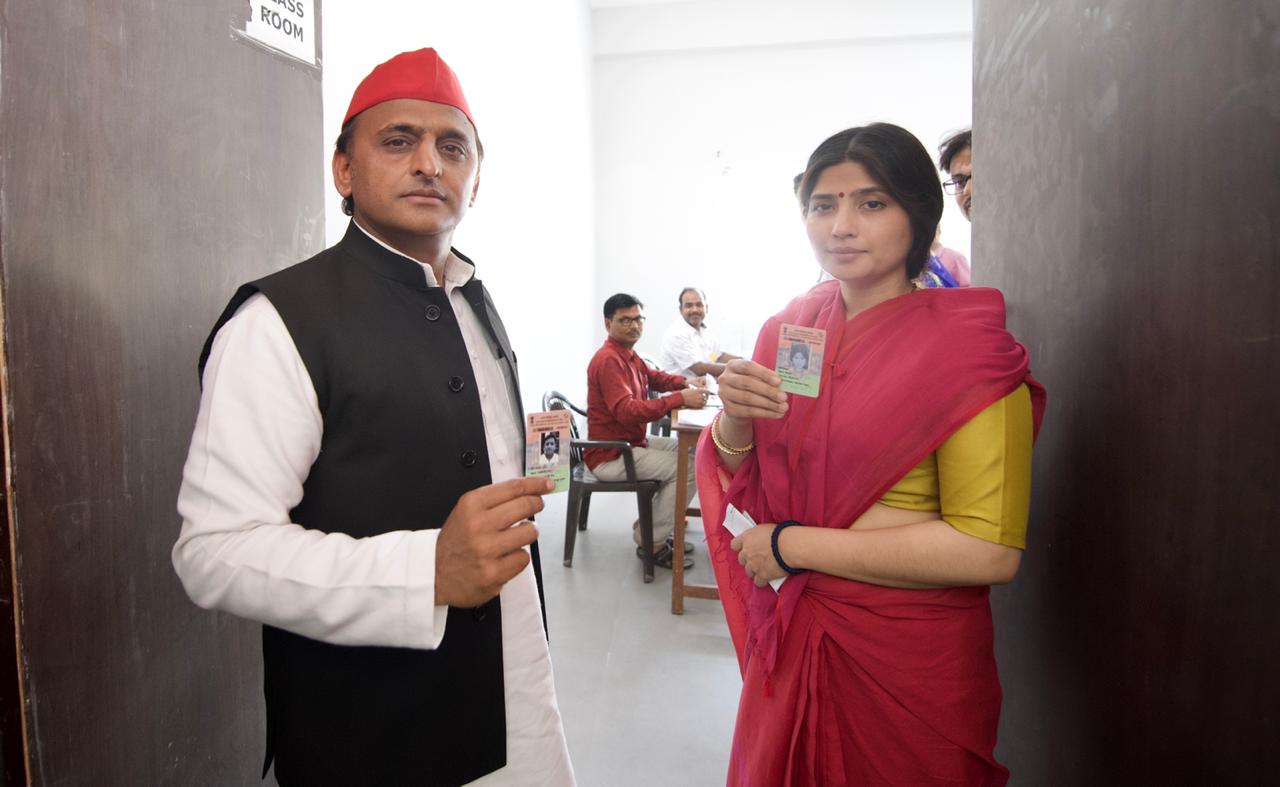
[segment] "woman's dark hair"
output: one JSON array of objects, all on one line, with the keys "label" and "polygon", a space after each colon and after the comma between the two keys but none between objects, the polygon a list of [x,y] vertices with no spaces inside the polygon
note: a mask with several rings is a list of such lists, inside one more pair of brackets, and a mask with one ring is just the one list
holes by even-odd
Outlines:
[{"label": "woman's dark hair", "polygon": [[604,303],[603,312],[605,319],[611,319],[618,310],[629,309],[636,306],[643,308],[643,303],[633,296],[625,293],[618,293],[608,298]]},{"label": "woman's dark hair", "polygon": [[867,126],[850,128],[833,135],[819,145],[810,156],[805,171],[795,177],[794,188],[803,212],[807,213],[809,200],[821,175],[827,168],[846,162],[858,163],[907,212],[912,232],[912,243],[906,258],[906,275],[909,281],[917,278],[927,265],[931,246],[943,211],[944,200],[940,182],[928,152],[915,136],[901,127],[886,123],[876,123]]},{"label": "woman's dark hair", "polygon": [[[354,131],[355,122],[359,116],[358,114],[344,124],[335,143],[336,152],[347,155]],[[354,201],[351,196],[347,196],[342,199],[341,207],[344,214],[352,217],[354,210]],[[479,160],[483,161],[484,149],[476,131],[476,143]]]}]

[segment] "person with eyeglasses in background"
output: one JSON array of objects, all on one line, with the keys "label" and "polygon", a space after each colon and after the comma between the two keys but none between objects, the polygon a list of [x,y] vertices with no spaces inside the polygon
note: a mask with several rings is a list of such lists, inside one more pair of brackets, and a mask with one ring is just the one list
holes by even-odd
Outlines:
[{"label": "person with eyeglasses in background", "polygon": [[939,168],[950,176],[943,184],[944,192],[954,197],[966,219],[972,221],[970,213],[972,202],[972,129],[965,129],[950,136],[941,143],[939,154]]},{"label": "person with eyeglasses in background", "polygon": [[[669,437],[646,435],[646,426],[679,408],[701,409],[707,402],[709,393],[705,388],[691,384],[685,377],[650,368],[633,349],[643,334],[643,304],[631,294],[618,293],[605,300],[603,314],[607,338],[588,366],[588,394],[587,398],[588,438],[592,440],[624,440],[631,445],[637,478],[661,480],[662,484],[654,498],[653,513],[654,562],[665,568],[672,569],[677,457],[677,440]],[[586,448],[582,456],[592,474],[604,481],[626,481],[625,461],[619,449]],[[638,520],[632,525],[637,557],[643,557]],[[693,465],[690,461],[687,480],[689,490],[693,490]],[[649,390],[668,393],[660,398],[648,399]],[[693,558],[684,558],[685,569],[693,566]]]},{"label": "person with eyeglasses in background", "polygon": [[[971,193],[971,161],[972,133],[969,128],[950,135],[944,140],[939,151],[940,168],[953,177],[943,184],[946,193],[956,198],[957,204],[966,218],[970,219]],[[940,226],[930,248],[930,258],[919,282],[926,287],[968,287],[971,283],[971,274],[969,261],[961,252],[943,246],[940,241]]]}]

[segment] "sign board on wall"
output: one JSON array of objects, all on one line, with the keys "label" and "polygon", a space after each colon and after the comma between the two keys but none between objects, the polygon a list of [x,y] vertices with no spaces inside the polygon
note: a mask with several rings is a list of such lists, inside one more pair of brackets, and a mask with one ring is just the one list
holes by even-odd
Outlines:
[{"label": "sign board on wall", "polygon": [[313,0],[249,0],[250,13],[243,34],[252,40],[301,60],[310,65],[315,65],[315,5]]}]

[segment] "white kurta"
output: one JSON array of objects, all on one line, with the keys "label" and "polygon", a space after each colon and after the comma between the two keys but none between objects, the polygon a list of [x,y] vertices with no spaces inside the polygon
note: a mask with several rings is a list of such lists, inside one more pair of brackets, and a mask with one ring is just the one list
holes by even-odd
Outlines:
[{"label": "white kurta", "polygon": [[[175,568],[193,602],[329,643],[435,649],[444,636],[448,608],[434,604],[436,529],[398,531],[365,538],[308,530],[290,521],[289,512],[302,498],[304,482],[321,446],[322,422],[312,381],[280,316],[265,296],[255,293],[217,333],[204,373],[202,396],[178,500],[183,529],[171,555]],[[507,766],[478,780],[474,785],[573,785],[574,779],[555,695],[552,668],[531,564],[501,590],[503,657],[507,728]],[[445,288],[471,358],[481,404],[492,478],[495,483],[521,475],[524,437],[512,414],[514,392],[461,288],[475,272],[471,266],[451,254],[445,269]],[[438,286],[429,266],[422,265],[428,285]]]}]

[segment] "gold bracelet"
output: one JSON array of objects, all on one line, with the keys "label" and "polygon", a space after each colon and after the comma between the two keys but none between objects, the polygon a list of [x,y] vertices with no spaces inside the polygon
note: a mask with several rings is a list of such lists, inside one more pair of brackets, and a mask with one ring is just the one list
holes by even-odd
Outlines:
[{"label": "gold bracelet", "polygon": [[729,456],[740,456],[750,453],[754,448],[754,441],[744,447],[740,448],[731,447],[725,442],[720,434],[719,425],[720,418],[723,413],[723,410],[713,418],[711,425],[711,436],[714,444],[719,451]]}]

